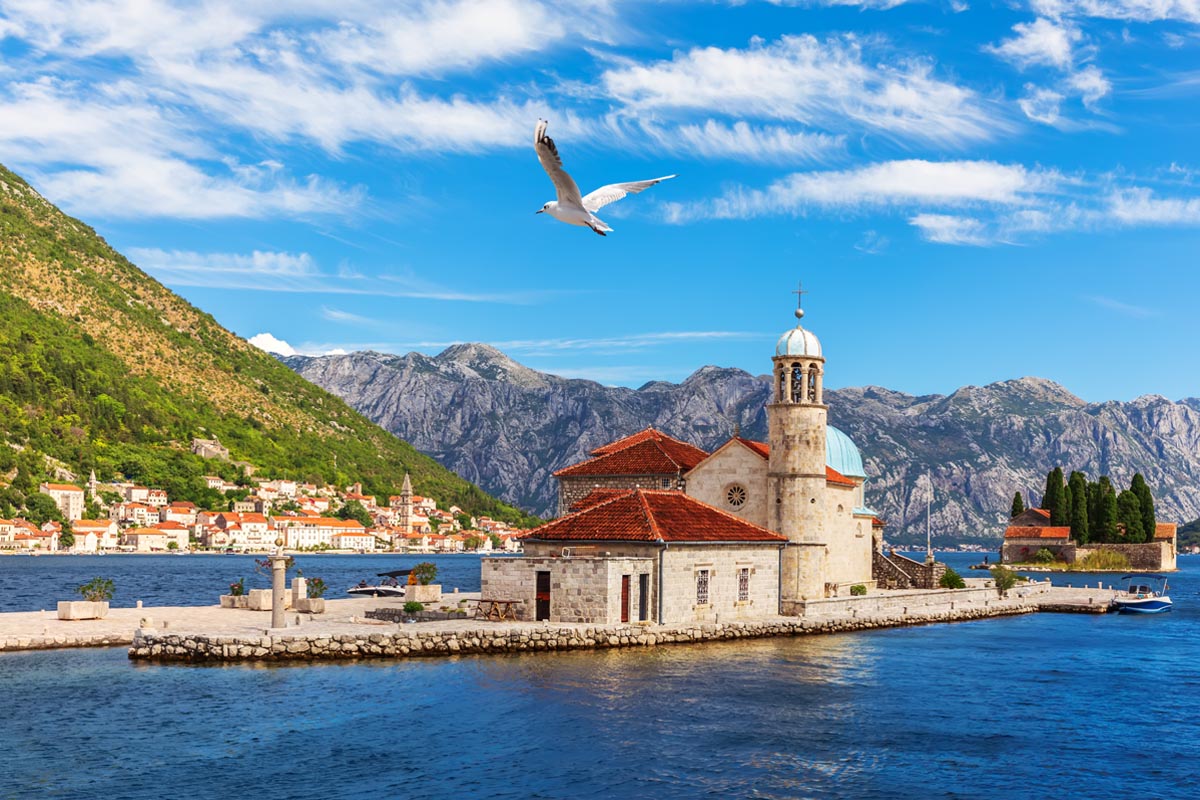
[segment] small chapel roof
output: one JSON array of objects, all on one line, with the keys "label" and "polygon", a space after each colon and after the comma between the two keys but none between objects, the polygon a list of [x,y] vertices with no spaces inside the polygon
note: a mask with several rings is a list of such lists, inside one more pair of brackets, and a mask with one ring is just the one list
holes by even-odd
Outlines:
[{"label": "small chapel roof", "polygon": [[599,541],[708,543],[725,542],[757,542],[775,544],[787,542],[785,537],[709,505],[678,491],[633,489],[614,491],[611,497],[601,498],[592,505],[532,530],[519,538],[546,541]]},{"label": "small chapel roof", "polygon": [[1011,526],[1006,529],[1005,538],[1040,539],[1069,539],[1071,530],[1069,526]]},{"label": "small chapel roof", "polygon": [[[566,467],[554,473],[554,477],[567,477],[593,475],[652,475],[673,474],[691,469],[710,455],[706,451],[660,433],[658,437],[646,437],[618,449],[610,449],[624,440],[619,440],[594,452],[604,451],[602,454],[577,464]],[[636,434],[625,439],[633,439],[641,434]]]}]

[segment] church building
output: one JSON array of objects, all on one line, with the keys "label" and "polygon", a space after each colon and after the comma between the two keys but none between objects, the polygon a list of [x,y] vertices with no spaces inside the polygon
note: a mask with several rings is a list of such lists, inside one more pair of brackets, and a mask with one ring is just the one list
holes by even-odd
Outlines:
[{"label": "church building", "polygon": [[865,472],[860,452],[846,434],[828,424],[823,392],[825,362],[818,337],[798,324],[778,338],[773,357],[772,397],[767,405],[768,442],[758,442],[735,436],[710,453],[650,428],[591,451],[591,458],[554,473],[560,484],[560,518],[522,536],[526,555],[523,559],[484,559],[481,582],[484,596],[520,600],[522,618],[569,622],[610,623],[640,619],[668,623],[803,613],[804,601],[847,593],[852,585],[874,586],[872,570],[883,527],[864,499]]}]

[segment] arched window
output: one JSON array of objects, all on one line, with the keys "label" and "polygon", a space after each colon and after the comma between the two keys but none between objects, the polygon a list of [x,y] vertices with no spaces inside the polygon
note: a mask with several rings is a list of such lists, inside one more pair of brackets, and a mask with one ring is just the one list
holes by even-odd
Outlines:
[{"label": "arched window", "polygon": [[810,402],[816,403],[818,399],[817,394],[818,366],[815,363],[811,368],[808,375],[806,399]]},{"label": "arched window", "polygon": [[778,370],[777,393],[776,402],[781,403],[787,402],[788,398],[787,389],[788,372],[786,368],[782,366]]},{"label": "arched window", "polygon": [[794,362],[791,366],[791,400],[795,403],[800,403],[804,401],[805,394],[804,390],[805,384],[805,372],[803,367],[800,363]]}]

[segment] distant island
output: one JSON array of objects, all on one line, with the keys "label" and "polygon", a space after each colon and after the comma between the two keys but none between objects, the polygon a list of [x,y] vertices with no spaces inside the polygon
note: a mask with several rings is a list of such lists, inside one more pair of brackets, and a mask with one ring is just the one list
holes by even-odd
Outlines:
[{"label": "distant island", "polygon": [[1003,563],[1052,569],[1076,569],[1084,571],[1117,570],[1172,570],[1176,569],[1177,533],[1176,524],[1158,522],[1152,492],[1142,475],[1135,474],[1128,489],[1118,492],[1108,476],[1102,476],[1092,483],[1082,472],[1072,472],[1068,481],[1059,466],[1048,473],[1040,507],[1026,507],[1024,496],[1019,491],[1013,497],[1010,522],[1005,534],[1001,555]]}]

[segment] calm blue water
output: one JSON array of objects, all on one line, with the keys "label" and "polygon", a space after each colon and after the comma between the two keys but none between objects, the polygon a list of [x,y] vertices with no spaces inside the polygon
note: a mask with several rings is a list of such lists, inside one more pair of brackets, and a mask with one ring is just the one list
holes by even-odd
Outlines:
[{"label": "calm blue water", "polygon": [[227,798],[255,795],[273,798],[741,798],[1196,797],[1200,767],[1193,745],[1200,739],[1200,558],[1186,558],[1172,590],[1177,610],[1157,617],[1041,615],[833,636],[640,650],[280,667],[133,666],[122,649],[0,654],[0,680],[6,702],[0,717],[0,797]]},{"label": "calm blue water", "polygon": [[[255,574],[255,556],[225,555],[107,555],[103,556],[20,556],[0,557],[0,612],[54,609],[58,600],[77,598],[76,587],[99,575],[112,579],[116,587],[113,605],[131,607],[140,599],[147,605],[215,605],[220,594],[228,593],[228,585],[244,577],[246,588],[269,588],[268,576]],[[348,556],[310,554],[296,556],[297,567],[310,577],[321,577],[331,586],[327,598],[349,597],[343,591],[363,579],[373,580],[376,573],[410,567],[422,561],[434,561],[440,569],[437,580],[445,590],[478,591],[480,584],[479,555],[428,556],[391,554]]]}]

